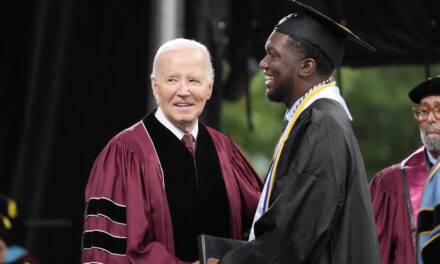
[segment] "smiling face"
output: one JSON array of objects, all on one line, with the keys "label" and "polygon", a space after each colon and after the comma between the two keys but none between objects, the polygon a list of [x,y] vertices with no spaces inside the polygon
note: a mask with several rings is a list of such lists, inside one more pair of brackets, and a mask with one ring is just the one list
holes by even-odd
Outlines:
[{"label": "smiling face", "polygon": [[213,78],[209,73],[207,66],[208,55],[202,49],[196,48],[184,48],[186,49],[168,50],[161,53],[158,59],[158,75],[151,78],[152,87],[154,96],[159,106],[168,120],[183,131],[187,133],[191,132],[194,127],[197,123],[198,119],[204,108],[206,102],[212,94]]},{"label": "smiling face", "polygon": [[[420,122],[420,129],[422,141],[430,153],[436,158],[440,155],[440,120],[436,119],[432,110],[428,115],[427,120]],[[426,97],[421,100],[420,105],[427,105],[433,107],[440,104],[440,95],[432,95]]]},{"label": "smiling face", "polygon": [[284,34],[274,31],[269,37],[265,45],[266,55],[260,63],[260,68],[264,69],[265,78],[266,80],[265,84],[267,88],[266,93],[267,98],[271,101],[278,102],[282,102],[289,108],[298,96],[295,85],[295,78],[296,74],[299,69],[302,55],[292,48],[287,45],[288,36]]}]

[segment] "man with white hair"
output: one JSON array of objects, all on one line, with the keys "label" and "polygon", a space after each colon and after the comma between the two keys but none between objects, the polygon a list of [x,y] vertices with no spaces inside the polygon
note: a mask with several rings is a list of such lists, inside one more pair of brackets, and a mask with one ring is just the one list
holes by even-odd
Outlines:
[{"label": "man with white hair", "polygon": [[419,106],[413,108],[414,119],[419,120],[420,132],[423,145],[399,164],[393,165],[377,173],[370,184],[370,190],[380,247],[381,263],[409,264],[415,263],[415,248],[417,220],[424,186],[428,176],[428,172],[439,157],[440,149],[440,78],[436,77],[425,81],[413,88],[409,93],[410,99]]},{"label": "man with white hair", "polygon": [[198,260],[197,235],[202,233],[242,240],[243,233],[250,228],[262,187],[262,181],[239,149],[230,139],[211,128],[205,126],[198,121],[206,102],[211,97],[214,76],[209,53],[205,46],[193,40],[175,39],[162,45],[155,56],[151,78],[152,87],[158,108],[134,125],[112,138],[96,160],[87,185],[85,196],[86,204],[82,250],[82,263],[188,263]]}]

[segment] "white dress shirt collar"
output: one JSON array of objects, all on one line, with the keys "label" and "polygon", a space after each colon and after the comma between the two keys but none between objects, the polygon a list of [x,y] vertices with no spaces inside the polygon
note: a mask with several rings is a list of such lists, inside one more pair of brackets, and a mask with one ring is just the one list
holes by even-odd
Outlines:
[{"label": "white dress shirt collar", "polygon": [[[185,134],[184,132],[169,121],[164,114],[160,107],[158,107],[157,112],[156,110],[155,116],[159,122],[172,132],[179,140],[183,140],[182,139]],[[191,134],[192,134],[195,140],[197,139],[198,131],[198,121],[190,133]]]}]

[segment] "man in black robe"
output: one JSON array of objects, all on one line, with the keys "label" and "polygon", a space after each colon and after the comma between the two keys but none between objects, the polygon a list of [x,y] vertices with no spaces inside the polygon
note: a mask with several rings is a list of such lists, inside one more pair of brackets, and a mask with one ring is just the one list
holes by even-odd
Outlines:
[{"label": "man in black robe", "polygon": [[[294,1],[295,12],[280,21],[268,39],[265,46],[267,54],[260,63],[265,75],[268,100],[284,103],[288,110],[285,117],[285,128],[275,150],[274,158],[271,166],[255,217],[249,243],[229,251],[220,259],[219,263],[363,263],[369,264],[380,263],[378,244],[365,170],[359,147],[351,126],[351,116],[331,76],[332,70],[340,65],[344,51],[343,41],[349,39],[371,50],[375,50],[348,30],[308,6]],[[214,263],[218,260],[210,258],[207,263]]]}]

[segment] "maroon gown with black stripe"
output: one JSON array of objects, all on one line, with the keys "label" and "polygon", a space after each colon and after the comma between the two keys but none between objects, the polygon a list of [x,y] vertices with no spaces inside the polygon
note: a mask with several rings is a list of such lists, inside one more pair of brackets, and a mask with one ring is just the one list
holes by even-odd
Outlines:
[{"label": "maroon gown with black stripe", "polygon": [[[168,135],[163,126],[155,119],[154,114],[149,114],[146,118],[112,138],[96,160],[89,178],[85,194],[86,208],[82,246],[82,263],[188,263],[194,259],[184,261],[176,256],[176,241],[173,227],[178,228],[171,215],[181,218],[185,216],[177,207],[186,205],[179,194],[169,194],[170,190],[179,193],[178,188],[171,188],[166,184],[177,184],[170,181],[165,172],[176,174],[176,170],[167,170],[163,165],[172,166],[170,157],[164,163],[158,157],[176,154],[176,162],[187,157],[182,157],[182,151],[187,151],[181,142],[173,142],[177,137]],[[200,177],[210,173],[209,168],[218,166],[221,170],[218,174],[223,179],[216,179],[225,190],[225,196],[212,208],[221,207],[226,208],[229,222],[224,224],[225,228],[219,227],[219,223],[207,227],[215,217],[215,210],[210,210],[209,204],[204,206],[202,201],[203,215],[214,214],[203,223],[195,227],[193,232],[209,230],[229,233],[230,238],[241,239],[244,231],[250,228],[262,187],[262,181],[237,146],[227,137],[216,131],[199,123],[196,156]],[[205,142],[212,142],[217,158],[204,158],[203,153]],[[177,147],[173,150],[164,150],[153,140],[154,134],[163,136],[162,145],[166,145],[170,142],[168,147]],[[204,196],[193,197],[188,193],[188,203],[192,203],[197,199],[205,199]],[[222,188],[212,186],[202,188],[214,188],[215,194],[220,193]],[[174,207],[170,206],[169,199],[173,199]],[[185,231],[180,227],[179,235]],[[179,242],[178,246],[185,246],[183,242]]]}]

